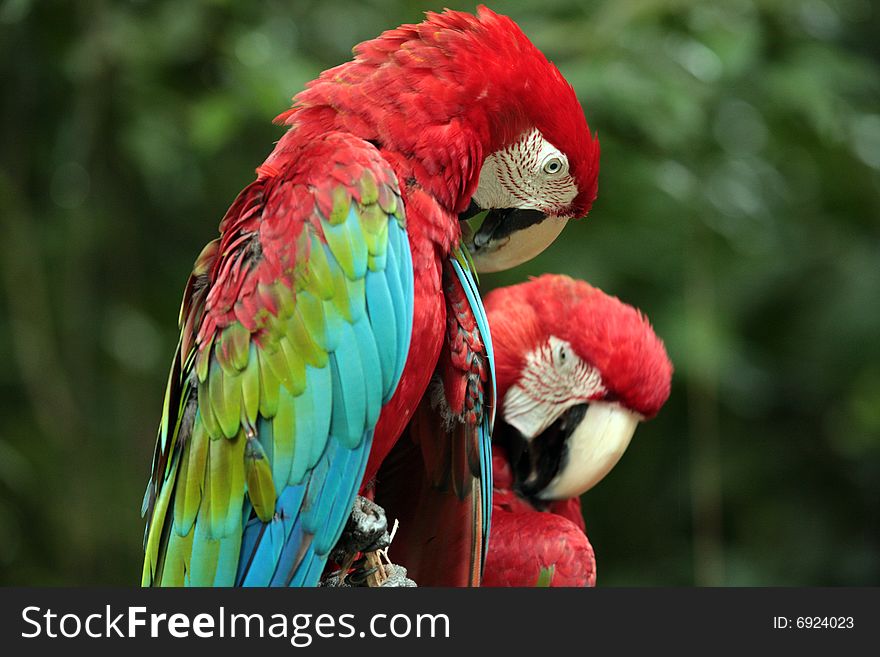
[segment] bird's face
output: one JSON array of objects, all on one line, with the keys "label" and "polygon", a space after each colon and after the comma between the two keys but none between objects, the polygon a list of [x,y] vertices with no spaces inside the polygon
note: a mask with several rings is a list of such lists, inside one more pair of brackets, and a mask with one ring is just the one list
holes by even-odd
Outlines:
[{"label": "bird's face", "polygon": [[639,423],[657,412],[668,396],[672,369],[662,344],[644,318],[634,309],[584,283],[559,276],[548,275],[518,286],[497,290],[486,299],[499,373],[500,421],[496,424],[495,439],[506,446],[517,488],[524,496],[540,500],[559,500],[577,496],[593,487],[615,466],[627,448]]},{"label": "bird's face", "polygon": [[545,500],[565,499],[580,495],[600,481],[616,464],[626,449],[642,416],[613,400],[599,370],[581,357],[569,342],[552,335],[545,342],[526,355],[522,376],[508,388],[504,397],[502,417],[511,459],[517,458],[514,467],[517,487],[527,496]]},{"label": "bird's face", "polygon": [[464,218],[475,215],[483,221],[472,230],[469,246],[477,270],[489,272],[511,268],[536,256],[554,241],[571,217],[571,205],[579,191],[571,172],[567,156],[534,129],[525,134],[512,144],[489,155],[481,168],[479,183]]},{"label": "bird's face", "polygon": [[[583,186],[595,185],[595,176],[585,181],[581,181],[567,154],[544,137],[539,129],[533,128],[508,145],[490,154],[482,164],[478,185],[468,208],[459,218],[469,222],[463,225],[464,237],[478,272],[492,272],[512,268],[538,255],[554,241],[570,219],[585,214]],[[595,157],[591,150],[588,156]]]}]

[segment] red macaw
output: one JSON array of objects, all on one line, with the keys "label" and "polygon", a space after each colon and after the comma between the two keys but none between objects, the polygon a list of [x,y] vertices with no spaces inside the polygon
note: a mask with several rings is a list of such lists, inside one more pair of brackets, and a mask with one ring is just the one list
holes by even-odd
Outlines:
[{"label": "red macaw", "polygon": [[494,436],[494,485],[492,533],[483,581],[483,586],[533,586],[539,582],[554,586],[594,586],[596,574],[595,557],[584,528],[579,496],[597,483],[612,469],[626,449],[638,423],[656,415],[669,396],[672,368],[663,345],[642,313],[582,281],[559,275],[543,275],[526,283],[496,290],[487,295],[485,303],[494,342],[499,414]]},{"label": "red macaw", "polygon": [[[170,375],[144,511],[148,519],[143,574],[144,585],[314,585],[341,534],[358,490],[373,477],[418,407],[434,375],[440,389],[421,412],[440,415],[450,432],[417,468],[454,485],[455,518],[467,523],[471,568],[455,579],[473,583],[478,579],[491,506],[489,427],[494,399],[489,334],[471,270],[507,268],[535,255],[553,241],[568,219],[585,215],[596,195],[599,151],[572,88],[511,20],[482,7],[476,16],[450,11],[390,31],[356,48],[354,60],[320,74],[279,118],[289,129],[220,223],[220,237],[204,248],[186,287],[181,314],[181,337]],[[475,231],[459,222],[482,210],[486,217]]]}]

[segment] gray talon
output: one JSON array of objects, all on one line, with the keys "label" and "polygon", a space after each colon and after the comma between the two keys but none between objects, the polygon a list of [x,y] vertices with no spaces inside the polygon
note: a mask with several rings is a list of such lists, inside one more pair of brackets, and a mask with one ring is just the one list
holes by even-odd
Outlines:
[{"label": "gray talon", "polygon": [[385,564],[384,567],[388,579],[380,585],[383,587],[415,587],[417,586],[415,582],[407,577],[407,570],[402,566],[391,564]]},{"label": "gray talon", "polygon": [[331,555],[332,560],[342,563],[346,556],[361,552],[369,552],[383,549],[389,545],[390,540],[387,521],[384,510],[372,501],[359,495],[355,501],[345,528]]},{"label": "gray talon", "polygon": [[346,588],[351,586],[344,580],[340,578],[341,572],[338,570],[331,573],[323,575],[319,583],[319,587],[334,587],[332,588],[341,587]]},{"label": "gray talon", "polygon": [[[372,568],[365,569],[363,562],[360,567],[343,578],[339,578],[341,574],[338,570],[323,576],[318,586],[324,587],[341,588],[363,587],[368,586],[367,579],[376,569]],[[407,577],[407,571],[405,567],[393,564],[384,564],[384,568],[387,578],[380,587],[417,587],[416,583]]]},{"label": "gray talon", "polygon": [[[383,550],[391,544],[385,512],[381,507],[369,499],[358,496],[353,505],[352,511],[338,542],[329,557],[341,567],[337,570],[322,577],[319,585],[323,587],[416,587],[415,582],[407,577],[407,571],[405,567],[383,562],[378,550]],[[355,561],[355,556],[363,555]]]}]

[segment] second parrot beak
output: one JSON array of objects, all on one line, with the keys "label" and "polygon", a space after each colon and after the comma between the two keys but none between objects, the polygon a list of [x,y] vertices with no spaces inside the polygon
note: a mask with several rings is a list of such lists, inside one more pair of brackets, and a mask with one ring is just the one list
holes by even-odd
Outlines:
[{"label": "second parrot beak", "polygon": [[594,401],[587,404],[581,404],[570,408],[542,432],[528,440],[511,427],[513,443],[508,445],[515,467],[518,489],[526,496],[546,501],[567,499],[581,495],[602,480],[617,463],[627,448],[641,417],[615,402]]},{"label": "second parrot beak", "polygon": [[566,442],[567,448],[555,477],[536,495],[542,500],[566,499],[579,496],[594,486],[606,476],[617,463],[627,448],[641,417],[637,414],[625,409],[617,403],[603,402],[593,402],[588,405],[581,421],[573,429]]},{"label": "second parrot beak", "polygon": [[556,238],[568,222],[566,218],[548,216],[538,210],[510,208],[481,211],[472,204],[471,208],[460,216],[462,222],[462,241],[468,249],[478,272],[496,272],[514,267],[533,258],[547,248]]}]

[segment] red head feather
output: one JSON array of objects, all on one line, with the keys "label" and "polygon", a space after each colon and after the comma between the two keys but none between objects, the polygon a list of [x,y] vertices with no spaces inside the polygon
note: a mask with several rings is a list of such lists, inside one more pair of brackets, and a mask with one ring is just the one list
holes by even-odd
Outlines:
[{"label": "red head feather", "polygon": [[570,343],[580,358],[599,370],[607,394],[606,399],[618,400],[625,407],[649,418],[657,413],[669,396],[672,368],[662,341],[655,334],[646,317],[634,308],[584,282],[560,275],[546,274],[522,284],[496,290],[486,297],[485,304],[491,327],[496,361],[498,400],[502,404],[506,390],[521,377],[527,355],[553,335]]},{"label": "red head feather", "polygon": [[480,6],[476,16],[460,12],[428,13],[425,22],[396,28],[356,47],[354,60],[324,72],[294,99],[294,107],[277,118],[281,121],[298,126],[300,135],[305,131],[344,130],[377,144],[403,179],[413,178],[456,215],[465,209],[477,185],[480,168],[485,157],[534,128],[567,156],[579,192],[569,208],[571,217],[585,216],[596,196],[599,151],[572,87],[511,19]]}]

